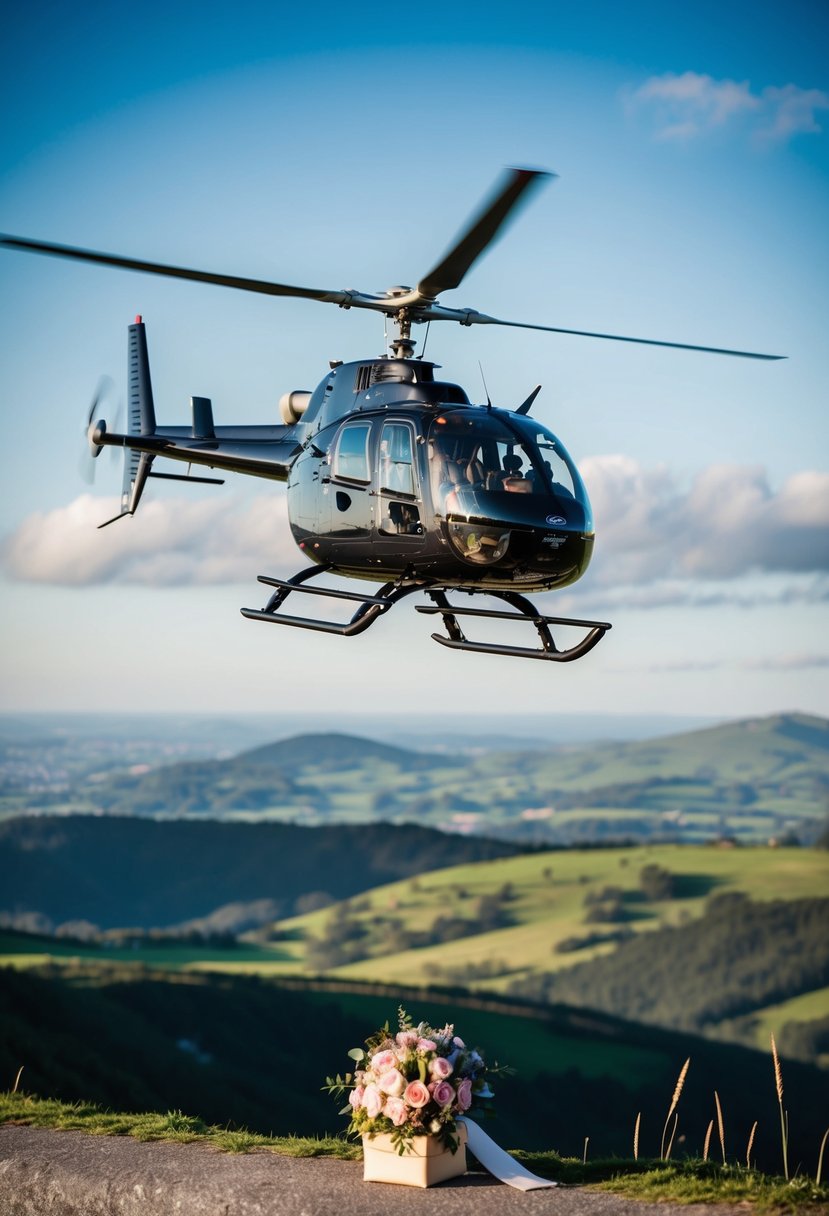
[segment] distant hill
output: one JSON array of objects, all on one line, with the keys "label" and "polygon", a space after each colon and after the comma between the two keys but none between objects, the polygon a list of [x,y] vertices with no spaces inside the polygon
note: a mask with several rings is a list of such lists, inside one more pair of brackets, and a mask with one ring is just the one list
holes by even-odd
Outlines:
[{"label": "distant hill", "polygon": [[283,915],[291,913],[298,898],[311,892],[339,900],[385,882],[468,861],[487,860],[516,854],[516,845],[476,838],[460,838],[413,825],[385,826],[377,832],[340,824],[321,830],[276,823],[253,824],[206,821],[161,822],[136,818],[101,816],[34,817],[0,820],[0,911],[16,915],[28,911],[39,913],[55,924],[83,918],[103,928],[166,926],[202,917],[231,902],[267,900],[277,903]]},{"label": "distant hill", "polygon": [[463,763],[460,758],[453,760],[442,754],[432,754],[415,751],[347,734],[325,733],[301,735],[244,752],[227,763],[227,767],[239,773],[254,770],[275,770],[292,776],[311,766],[320,772],[338,771],[358,768],[379,762],[393,766],[403,772],[421,771]]},{"label": "distant hill", "polygon": [[155,766],[125,762],[122,768],[90,772],[45,786],[38,778],[35,750],[29,749],[30,786],[0,789],[0,816],[32,810],[180,818],[196,816],[223,819],[271,820],[312,825],[381,821],[412,822],[445,830],[550,845],[677,840],[689,844],[728,836],[747,843],[765,843],[772,838],[811,844],[821,832],[829,805],[829,720],[801,714],[785,714],[733,723],[642,741],[565,747],[552,737],[547,751],[533,744],[526,752],[508,738],[501,749],[490,739],[471,751],[447,733],[445,751],[428,753],[341,733],[306,734],[246,751],[226,759],[181,761]]}]

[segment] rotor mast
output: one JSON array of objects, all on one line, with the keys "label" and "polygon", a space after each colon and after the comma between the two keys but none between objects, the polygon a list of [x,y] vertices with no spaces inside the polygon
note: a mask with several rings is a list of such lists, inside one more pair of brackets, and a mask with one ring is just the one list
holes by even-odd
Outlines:
[{"label": "rotor mast", "polygon": [[[394,359],[412,359],[416,342],[411,336],[412,323],[416,319],[412,314],[411,301],[416,295],[409,286],[397,286],[389,289],[386,294],[390,306],[386,311],[396,329],[389,347]],[[400,305],[395,304],[397,300],[401,301]]]}]

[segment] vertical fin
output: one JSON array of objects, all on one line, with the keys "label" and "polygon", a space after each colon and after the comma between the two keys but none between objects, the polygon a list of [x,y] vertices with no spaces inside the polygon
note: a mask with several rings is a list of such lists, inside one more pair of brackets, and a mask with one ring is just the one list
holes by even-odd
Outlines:
[{"label": "vertical fin", "polygon": [[[145,327],[141,316],[137,316],[135,322],[128,327],[128,435],[145,436],[156,434],[156,423]],[[118,519],[135,513],[138,505],[154,458],[154,454],[142,453],[125,445],[122,487],[119,514],[98,527],[104,527]]]},{"label": "vertical fin", "polygon": [[[128,328],[128,434],[145,436],[155,434],[156,423],[145,326],[140,314]],[[154,457],[128,448],[125,453],[121,500],[121,512],[133,514],[137,507]]]},{"label": "vertical fin", "polygon": [[141,316],[137,316],[135,323],[129,326],[128,351],[128,406],[129,410],[128,429],[129,434],[151,435],[155,433],[156,423],[145,327]]}]

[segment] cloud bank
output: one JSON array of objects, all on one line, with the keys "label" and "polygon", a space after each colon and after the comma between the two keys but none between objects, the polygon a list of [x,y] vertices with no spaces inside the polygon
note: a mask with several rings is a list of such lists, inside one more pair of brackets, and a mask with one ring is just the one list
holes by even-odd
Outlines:
[{"label": "cloud bank", "polygon": [[801,134],[819,134],[823,129],[816,115],[829,109],[829,94],[819,89],[805,89],[791,83],[781,87],[769,86],[753,93],[749,81],[717,80],[708,75],[687,71],[680,74],[668,73],[650,78],[625,95],[629,111],[645,113],[653,121],[657,139],[672,141],[686,141],[726,127],[746,126],[760,142],[781,143]]},{"label": "cloud bank", "polygon": [[99,532],[98,525],[117,511],[117,503],[85,494],[63,507],[29,516],[0,546],[0,560],[8,576],[16,581],[77,587],[114,583],[156,586],[225,584],[249,580],[287,564],[293,569],[299,556],[289,530],[285,494],[263,495],[244,505],[227,498],[190,502],[178,498],[143,503],[139,513]]},{"label": "cloud bank", "polygon": [[[654,608],[693,603],[701,607],[738,602],[757,603],[757,588],[741,588],[741,579],[757,574],[767,576],[762,594],[768,603],[823,602],[829,594],[829,473],[803,470],[773,490],[766,471],[758,466],[716,465],[703,470],[687,486],[666,468],[646,468],[625,454],[587,458],[581,466],[594,507],[598,540],[586,590],[611,602]],[[258,573],[296,570],[303,560],[290,535],[285,493],[269,493],[244,502],[226,497],[194,501],[169,499],[147,502],[136,516],[98,532],[97,525],[115,511],[111,502],[85,494],[63,507],[28,517],[0,546],[0,560],[7,576],[14,581],[80,587],[116,583],[151,586],[204,585],[251,581]]]},{"label": "cloud bank", "polygon": [[713,465],[698,474],[686,489],[666,468],[646,469],[629,456],[615,455],[585,459],[581,468],[594,506],[601,558],[598,572],[603,583],[633,587],[669,579],[683,583],[737,578],[754,573],[781,574],[826,574],[829,570],[829,473],[810,471],[798,472],[773,491],[766,471],[760,466]]}]

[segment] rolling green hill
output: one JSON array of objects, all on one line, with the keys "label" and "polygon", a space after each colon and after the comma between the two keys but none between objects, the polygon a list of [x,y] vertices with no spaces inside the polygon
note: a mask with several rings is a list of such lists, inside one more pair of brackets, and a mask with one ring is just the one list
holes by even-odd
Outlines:
[{"label": "rolling green hill", "polygon": [[[307,942],[325,937],[327,925],[350,920],[366,931],[357,938],[365,961],[336,968],[339,975],[362,978],[381,966],[384,975],[398,982],[428,982],[436,965],[442,972],[495,960],[505,962],[504,977],[535,970],[558,969],[608,953],[615,943],[587,940],[595,937],[649,933],[667,925],[679,926],[703,915],[710,896],[737,892],[753,900],[787,900],[824,896],[829,889],[829,852],[823,850],[658,845],[641,847],[536,852],[469,866],[460,866],[382,886],[342,905],[278,923],[275,929],[298,964],[304,961]],[[467,919],[468,932],[458,939],[405,950],[405,932],[427,932],[438,918]],[[481,931],[476,911],[482,899],[500,897],[504,922]],[[667,876],[664,890],[643,887],[643,872],[648,866]],[[487,986],[497,985],[498,973],[486,977]]]},{"label": "rolling green hill", "polygon": [[[496,1082],[496,1117],[488,1130],[504,1145],[556,1150],[581,1157],[585,1135],[590,1137],[591,1156],[629,1154],[636,1113],[642,1111],[641,1152],[657,1154],[664,1116],[683,1060],[692,1058],[678,1113],[685,1152],[699,1154],[717,1089],[721,1097],[732,1156],[744,1148],[752,1122],[759,1119],[756,1145],[758,1165],[776,1169],[779,1146],[773,1067],[770,1056],[673,1032],[632,1026],[609,1016],[435,992],[415,993],[407,989],[280,983],[253,978],[164,974],[136,968],[100,967],[30,973],[0,969],[0,1076],[11,1084],[22,1063],[26,1090],[45,1096],[134,1110],[184,1110],[212,1122],[276,1134],[319,1134],[343,1130],[337,1104],[319,1090],[326,1075],[349,1068],[347,1053],[387,1020],[393,1023],[401,1001],[416,1019],[451,1020],[466,1040],[482,1049],[488,1061],[508,1062],[517,1072]],[[823,1125],[824,1074],[784,1059],[785,1084],[796,1157],[813,1173]]]},{"label": "rolling green hill", "polygon": [[548,749],[455,748],[431,754],[338,734],[306,735],[249,751],[230,759],[169,764],[147,771],[140,765],[121,772],[93,774],[59,792],[20,794],[5,804],[21,811],[46,808],[172,818],[198,815],[219,818],[270,819],[316,825],[379,821],[414,822],[464,834],[481,834],[550,845],[628,840],[704,841],[727,834],[749,843],[798,835],[806,844],[818,835],[829,805],[829,721],[805,715],[791,714],[739,722],[643,742],[559,747],[553,738]]},{"label": "rolling green hill", "polygon": [[[441,869],[380,885],[335,904],[246,934],[235,942],[118,937],[110,932],[98,944],[9,933],[0,935],[0,962],[24,968],[54,959],[119,960],[168,969],[277,977],[315,973],[352,980],[385,981],[424,987],[435,983],[572,1003],[765,1047],[772,1032],[801,1058],[824,1059],[819,1022],[829,1015],[829,900],[829,852],[823,850],[681,846],[536,852]],[[173,825],[130,821],[158,842],[170,827],[196,829],[197,824]],[[443,835],[445,844],[472,844]]]},{"label": "rolling green hill", "polygon": [[[770,1029],[779,1036],[787,1022],[809,1022],[829,1014],[829,853],[823,850],[654,846],[648,848],[540,853],[447,870],[380,888],[332,909],[324,909],[274,926],[282,959],[266,970],[284,972],[304,966],[338,976],[424,984],[440,982],[567,1002],[749,1042],[767,1043]],[[814,1003],[785,1010],[770,1027],[765,1008],[815,993]],[[746,921],[736,957],[737,928]]]}]

